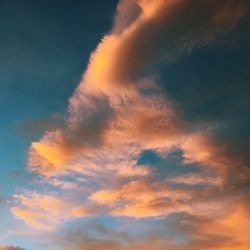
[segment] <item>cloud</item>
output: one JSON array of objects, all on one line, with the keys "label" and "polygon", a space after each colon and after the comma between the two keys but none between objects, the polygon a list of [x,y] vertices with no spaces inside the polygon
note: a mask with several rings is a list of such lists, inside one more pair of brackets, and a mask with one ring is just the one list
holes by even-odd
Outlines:
[{"label": "cloud", "polygon": [[28,225],[38,230],[43,231],[54,231],[57,226],[64,221],[67,221],[69,218],[91,216],[95,212],[94,208],[86,206],[81,206],[74,202],[72,202],[66,198],[62,199],[59,195],[51,193],[52,194],[40,194],[36,192],[28,192],[28,193],[20,195],[15,196],[16,201],[19,202],[19,206],[13,206],[10,211],[18,218],[24,221]]},{"label": "cloud", "polygon": [[[242,15],[245,13],[247,4],[246,1],[204,1],[197,3],[197,1],[166,1],[158,0],[156,1],[134,1],[134,4],[128,9],[133,11],[136,6],[141,10],[140,15],[118,35],[111,34],[104,39],[92,56],[89,66],[85,74],[84,79],[85,84],[89,84],[97,87],[104,91],[108,91],[107,87],[113,84],[126,84],[126,88],[132,84],[135,84],[136,79],[140,78],[143,73],[158,62],[175,60],[179,56],[190,52],[193,48],[202,46],[213,41],[219,33],[226,31],[234,26]],[[121,15],[122,21],[125,17]],[[118,17],[118,26],[120,25],[119,19]]]},{"label": "cloud", "polygon": [[114,189],[108,190],[101,190],[94,193],[90,196],[91,200],[99,204],[106,205],[111,207],[110,212],[112,215],[119,216],[126,216],[139,218],[160,216],[179,211],[188,209],[184,202],[190,198],[190,193],[180,190],[172,190],[166,186],[159,183],[152,183],[144,181],[133,181],[129,183]]},{"label": "cloud", "polygon": [[64,203],[60,200],[50,195],[45,195],[43,196],[39,194],[35,193],[31,193],[30,195],[23,195],[17,196],[18,201],[19,200],[23,207],[12,207],[11,212],[17,217],[25,221],[29,225],[35,228],[42,230],[49,230],[54,227],[55,223],[56,225],[61,216],[63,216]]},{"label": "cloud", "polygon": [[[81,82],[70,100],[69,117],[64,129],[46,133],[42,140],[32,144],[29,155],[28,167],[32,170],[39,172],[45,175],[62,174],[69,169],[74,169],[72,161],[80,155],[93,153],[93,148],[105,147],[110,141],[109,137],[119,136],[126,141],[133,137],[135,141],[148,143],[143,147],[162,147],[161,143],[168,141],[170,145],[176,145],[175,135],[179,136],[184,134],[185,122],[180,119],[178,112],[171,101],[165,99],[159,94],[161,90],[158,88],[154,78],[148,78],[142,77],[142,69],[147,71],[149,62],[154,65],[158,62],[175,58],[180,54],[189,53],[193,48],[202,46],[213,40],[218,34],[234,27],[239,19],[244,15],[248,6],[245,1],[202,1],[198,3],[194,1],[159,1],[122,1],[118,7],[118,12],[113,31],[103,39],[91,56],[90,62]],[[155,95],[143,95],[145,91],[155,93]]]},{"label": "cloud", "polygon": [[[32,144],[29,153],[29,157],[28,166],[30,170],[46,175],[58,175],[67,173],[69,171],[79,171],[79,165],[86,168],[89,164],[93,165],[101,157],[103,164],[110,159],[109,166],[113,163],[111,159],[117,158],[117,150],[121,156],[125,153],[124,164],[131,161],[130,166],[120,166],[121,161],[117,162],[117,171],[122,175],[144,175],[150,172],[149,168],[141,166],[140,170],[135,167],[133,162],[142,149],[147,148],[171,147],[175,142],[177,136],[182,133],[182,125],[180,121],[179,114],[174,112],[171,102],[158,96],[146,97],[140,96],[137,92],[130,95],[120,100],[114,99],[112,105],[113,113],[112,118],[105,121],[106,125],[101,134],[99,143],[94,143],[86,141],[85,133],[92,135],[88,130],[84,129],[82,123],[86,126],[85,121],[76,121],[77,118],[73,115],[72,127],[65,131],[55,131],[47,132],[41,140]],[[93,134],[93,141],[96,137],[98,132],[94,129]],[[94,115],[99,115],[99,111],[95,111]],[[112,138],[120,138],[116,141]],[[85,112],[81,118],[82,120],[85,114]],[[93,129],[90,125],[88,129]],[[131,152],[131,157],[128,152]],[[100,168],[100,166],[95,167]]]},{"label": "cloud", "polygon": [[[80,83],[69,101],[69,112],[62,127],[46,132],[40,140],[32,143],[28,152],[27,169],[40,176],[42,185],[51,184],[57,192],[29,192],[15,196],[16,203],[11,210],[13,214],[35,229],[43,231],[56,231],[60,225],[73,219],[98,215],[145,220],[184,215],[184,225],[176,225],[185,240],[178,244],[162,237],[149,236],[141,240],[120,237],[121,239],[115,240],[112,233],[108,238],[80,237],[77,232],[75,240],[68,239],[69,249],[139,249],[167,249],[171,250],[204,249],[212,250],[244,248],[249,242],[246,230],[249,226],[243,198],[248,192],[247,185],[250,179],[249,169],[239,154],[231,154],[230,148],[215,133],[216,128],[209,123],[203,126],[186,120],[179,104],[159,86],[160,79],[157,75],[161,64],[168,65],[196,49],[212,44],[218,36],[233,29],[249,9],[248,1],[216,0],[189,1],[179,0],[126,0],[120,2],[112,31],[104,37],[90,57],[89,63]],[[140,156],[147,150],[154,151],[160,159],[167,160],[171,154],[176,154],[178,163],[174,174],[166,167],[166,171],[162,171],[152,164],[139,164]],[[232,235],[238,235],[238,239],[234,240]],[[241,230],[236,228],[243,223]]]},{"label": "cloud", "polygon": [[53,130],[61,127],[60,126],[60,125],[63,121],[63,117],[62,117],[58,114],[53,114],[52,116],[46,119],[38,119],[40,118],[34,119],[30,119],[26,121],[25,121],[17,127],[17,131],[25,138],[28,138],[29,140],[33,140],[39,136],[39,137],[45,132],[49,130]]},{"label": "cloud", "polygon": [[243,187],[248,185],[250,176],[249,173],[249,169],[246,162],[239,155],[235,155],[231,153],[231,145],[228,145],[215,138],[213,134],[206,132],[201,133],[189,134],[183,142],[182,141],[181,147],[183,151],[183,157],[184,163],[189,164],[197,163],[204,167],[208,167],[218,175],[219,181],[225,187],[233,187],[233,189],[243,192],[248,191]]},{"label": "cloud", "polygon": [[68,229],[64,231],[61,237],[57,238],[59,249],[68,250],[72,249],[81,250],[104,250],[108,249],[117,250],[126,250],[131,249],[135,250],[140,247],[144,249],[165,249],[170,244],[167,239],[161,239],[156,237],[146,238],[142,238],[141,240],[137,240],[130,237],[127,233],[117,230],[113,230],[100,224],[88,223],[85,227],[82,225],[77,227],[73,229]]},{"label": "cloud", "polygon": [[237,200],[238,204],[235,206],[230,205],[224,208],[224,211],[223,215],[212,218],[206,217],[197,217],[193,216],[184,218],[179,225],[182,229],[192,236],[192,240],[191,243],[186,245],[183,249],[199,249],[201,248],[211,250],[219,249],[224,250],[228,249],[232,250],[243,249],[248,249],[250,242],[250,238],[247,232],[250,221],[249,219],[248,204],[244,202],[250,197],[247,196],[242,199]]},{"label": "cloud", "polygon": [[[217,214],[203,215],[191,214],[187,212],[179,213],[172,222],[163,221],[157,220],[156,222],[150,221],[146,228],[152,233],[134,237],[132,226],[138,227],[138,223],[130,221],[130,231],[124,231],[124,227],[114,230],[99,224],[78,225],[75,229],[67,229],[57,240],[59,248],[67,250],[71,249],[88,250],[94,250],[111,249],[118,250],[137,249],[140,247],[144,249],[177,250],[196,250],[200,249],[213,250],[217,249],[224,250],[228,249],[233,250],[244,249],[248,249],[250,239],[248,235],[249,222],[248,201],[248,196],[236,201],[240,203],[235,206],[229,203],[223,205],[223,214]],[[178,229],[178,232],[181,233],[181,240],[177,240],[175,231],[173,235],[169,234],[168,229],[170,227],[175,230]],[[137,232],[138,228],[133,229]],[[145,231],[145,223],[143,226]]]}]

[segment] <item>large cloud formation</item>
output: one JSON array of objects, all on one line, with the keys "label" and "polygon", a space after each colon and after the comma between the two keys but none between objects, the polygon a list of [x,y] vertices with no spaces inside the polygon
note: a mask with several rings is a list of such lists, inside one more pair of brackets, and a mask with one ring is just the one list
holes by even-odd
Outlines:
[{"label": "large cloud formation", "polygon": [[[87,68],[78,87],[69,102],[69,114],[64,124],[60,129],[46,132],[40,141],[33,142],[29,150],[28,170],[41,175],[41,183],[53,186],[58,190],[45,194],[30,192],[14,196],[18,204],[12,207],[13,214],[38,230],[54,230],[61,222],[75,218],[99,215],[108,215],[116,217],[145,218],[167,217],[178,213],[181,218],[174,226],[189,239],[177,244],[155,236],[145,238],[143,243],[135,240],[128,246],[125,239],[118,243],[112,239],[105,242],[87,239],[73,249],[139,249],[189,249],[228,250],[245,249],[249,248],[250,240],[247,231],[249,224],[249,214],[246,209],[248,205],[250,176],[249,167],[239,154],[232,154],[232,146],[217,138],[215,131],[220,124],[213,125],[209,123],[201,126],[195,122],[187,121],[180,105],[162,88],[163,80],[159,74],[162,68],[191,53],[195,49],[213,44],[220,37],[234,29],[243,17],[249,13],[249,1],[243,0],[188,0],[121,0],[118,6],[114,26],[111,32],[105,36],[92,54]],[[189,168],[188,173],[178,171],[167,173],[153,164],[140,163],[143,152],[152,151],[165,162],[176,152],[181,152],[178,163]]]}]

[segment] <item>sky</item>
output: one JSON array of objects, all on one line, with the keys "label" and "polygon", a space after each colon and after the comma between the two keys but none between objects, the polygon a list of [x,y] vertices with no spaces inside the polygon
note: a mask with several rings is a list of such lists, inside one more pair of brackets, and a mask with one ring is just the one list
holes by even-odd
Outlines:
[{"label": "sky", "polygon": [[250,250],[250,205],[250,70],[250,2],[246,0],[94,0],[90,1],[48,0],[39,1],[25,0],[1,0],[0,7],[0,110],[1,115],[0,138],[0,250],[192,250]]}]

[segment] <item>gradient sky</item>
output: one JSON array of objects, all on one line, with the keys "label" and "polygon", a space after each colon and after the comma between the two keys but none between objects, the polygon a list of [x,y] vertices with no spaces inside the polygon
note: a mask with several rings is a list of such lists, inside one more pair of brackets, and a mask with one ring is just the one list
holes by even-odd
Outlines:
[{"label": "gradient sky", "polygon": [[250,129],[250,2],[246,0],[94,0],[90,1],[48,0],[39,1],[25,0],[1,0],[0,7],[0,107],[1,112],[0,145],[0,250],[179,250],[250,250]]}]

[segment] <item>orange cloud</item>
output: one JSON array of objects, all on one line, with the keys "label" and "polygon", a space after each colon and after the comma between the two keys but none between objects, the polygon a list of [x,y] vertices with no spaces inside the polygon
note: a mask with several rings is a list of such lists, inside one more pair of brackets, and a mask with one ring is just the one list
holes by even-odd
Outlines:
[{"label": "orange cloud", "polygon": [[66,149],[63,144],[61,132],[56,131],[54,132],[49,132],[44,135],[43,139],[38,142],[33,142],[31,146],[29,151],[29,155],[28,166],[31,170],[41,172],[45,175],[49,175],[51,173],[59,173],[63,170],[62,166],[66,164],[67,160],[69,159],[69,155]]},{"label": "orange cloud", "polygon": [[[198,242],[200,236],[200,243],[197,243],[196,244],[194,240],[194,246],[186,249],[199,249],[198,245],[202,246],[204,249],[211,250],[244,250],[249,249],[250,243],[249,229],[250,223],[250,219],[248,209],[247,207],[242,206],[242,204],[238,204],[232,211],[225,211],[225,216],[207,222],[200,225],[198,230],[202,230],[201,235],[197,234],[196,238]],[[224,239],[222,242],[218,241],[219,238]],[[205,237],[203,242],[201,237]],[[207,238],[207,243],[205,240]]]},{"label": "orange cloud", "polygon": [[[44,176],[46,182],[71,193],[73,197],[80,184],[75,186],[56,177],[65,175],[76,180],[85,179],[84,187],[88,188],[87,196],[78,201],[69,201],[53,195],[40,195],[36,193],[17,196],[18,204],[10,209],[14,215],[38,230],[54,230],[61,223],[70,219],[101,214],[139,218],[166,216],[175,213],[188,213],[194,216],[208,216],[208,219],[197,222],[187,233],[187,237],[192,238],[191,243],[184,246],[171,244],[165,239],[147,239],[143,242],[134,242],[129,246],[112,241],[89,241],[69,249],[83,249],[87,250],[100,249],[150,249],[177,250],[186,249],[231,250],[246,249],[249,244],[247,230],[250,226],[245,212],[240,208],[219,218],[225,209],[219,200],[227,201],[239,195],[238,186],[248,182],[247,170],[243,170],[242,163],[230,155],[222,144],[205,131],[190,130],[178,107],[157,84],[157,77],[152,77],[153,66],[163,61],[168,63],[198,47],[211,43],[220,34],[234,27],[244,14],[248,5],[245,1],[217,0],[188,1],[180,0],[139,0],[126,0],[120,2],[112,33],[105,36],[92,54],[87,68],[78,87],[70,100],[69,113],[63,128],[48,132],[37,142],[33,142],[29,150],[28,169]],[[184,165],[197,165],[202,166],[201,174],[194,173],[173,177],[164,174],[164,181],[159,178],[159,171],[148,165],[139,165],[138,160],[144,150],[152,150],[164,158],[174,150],[181,150]],[[206,185],[205,189],[195,191],[192,186],[197,184]],[[185,189],[175,188],[175,184],[189,184]]]},{"label": "orange cloud", "polygon": [[[164,60],[168,62],[182,54],[189,53],[193,48],[201,46],[216,38],[216,35],[233,27],[244,14],[249,6],[243,1],[199,1],[183,1],[145,0],[137,1],[128,0],[119,2],[117,14],[112,32],[104,37],[98,47],[92,54],[87,68],[80,83],[70,101],[69,116],[62,131],[49,132],[38,142],[33,143],[29,152],[28,169],[44,175],[56,175],[64,174],[69,169],[74,169],[73,162],[79,163],[79,154],[83,155],[93,149],[109,143],[115,135],[119,135],[121,140],[131,143],[144,143],[143,147],[139,147],[137,150],[173,147],[179,140],[178,136],[182,136],[185,122],[179,118],[179,114],[170,101],[161,95],[159,87],[156,95],[142,95],[141,90],[148,90],[143,72],[150,68],[154,64]],[[149,91],[155,92],[158,84],[151,78]],[[203,154],[199,153],[199,157],[209,157]],[[185,28],[179,25],[179,23],[185,23]],[[205,10],[204,15],[199,15]],[[188,147],[186,142],[184,146]]]},{"label": "orange cloud", "polygon": [[[249,249],[250,245],[250,238],[249,234],[250,222],[250,215],[247,207],[242,206],[242,204],[239,204],[234,210],[225,217],[217,220],[210,225],[206,228],[204,228],[204,232],[209,231],[206,233],[212,232],[216,232],[218,233],[222,232],[223,236],[228,238],[231,239],[231,243],[229,240],[229,243],[216,249],[220,249],[225,250],[225,249],[232,250],[241,250]],[[212,249],[215,250],[215,248]]]},{"label": "orange cloud", "polygon": [[153,217],[158,216],[165,215],[171,212],[183,211],[189,208],[181,201],[190,199],[190,195],[186,192],[179,190],[173,190],[165,186],[158,183],[153,184],[145,181],[133,181],[116,189],[106,190],[101,190],[94,193],[88,198],[98,204],[106,205],[111,207],[111,214],[117,216],[124,216],[140,218],[147,217]]},{"label": "orange cloud", "polygon": [[[198,250],[202,249],[207,250],[242,250],[249,249],[249,224],[250,220],[248,206],[244,199],[248,199],[250,197],[246,197],[243,199],[234,200],[239,203],[236,205],[224,205],[224,214],[219,216],[215,214],[212,214],[208,216],[201,216],[186,214],[179,216],[174,223],[171,223],[171,227],[176,228],[177,223],[179,231],[185,239],[188,238],[188,240],[176,241],[172,238],[166,235],[156,236],[154,235],[137,238],[131,238],[126,234],[124,234],[119,231],[109,231],[108,229],[101,227],[93,227],[92,230],[96,230],[97,234],[102,236],[99,238],[95,238],[88,235],[88,232],[78,230],[74,233],[70,232],[65,236],[70,240],[63,243],[66,250],[68,245],[69,246],[74,249],[79,249],[83,250],[88,249],[92,250],[105,249],[124,250],[141,248],[150,250],[155,249],[166,250]],[[143,209],[142,214],[147,216],[156,210],[148,210]],[[163,233],[167,222],[166,221],[163,226],[158,222],[158,231],[160,227]],[[153,222],[150,226],[152,232],[154,229]],[[138,207],[138,213],[140,213],[140,207]]]},{"label": "orange cloud", "polygon": [[[167,61],[181,53],[188,53],[194,48],[214,39],[216,35],[234,26],[244,13],[247,6],[241,1],[237,2],[219,1],[203,1],[198,3],[194,1],[166,1],[162,0],[152,1],[128,1],[120,1],[113,31],[105,36],[92,54],[87,68],[80,83],[70,101],[69,112],[69,117],[66,122],[64,131],[56,131],[47,133],[41,141],[32,143],[29,153],[28,169],[46,175],[64,174],[69,169],[74,169],[72,161],[79,163],[79,154],[83,155],[91,149],[110,143],[114,135],[119,135],[121,140],[131,143],[144,143],[143,147],[139,147],[138,150],[175,146],[179,140],[176,136],[182,136],[185,122],[179,119],[179,114],[170,102],[161,96],[159,89],[156,96],[145,96],[141,94],[142,79],[141,75],[151,64],[163,60],[163,54]],[[151,90],[155,92],[157,84],[151,79]],[[185,24],[185,28],[179,27],[180,19]],[[199,15],[205,9],[205,15]],[[190,12],[189,18],[184,14]],[[200,153],[198,157],[206,157]],[[142,87],[147,90],[147,86]]]},{"label": "orange cloud", "polygon": [[[11,211],[17,218],[21,219],[34,228],[38,229],[39,230],[50,230],[51,228],[51,222],[55,220],[50,221],[50,225],[46,225],[47,223],[42,222],[45,218],[45,220],[48,219],[48,218],[44,212],[40,212],[24,209],[17,207],[13,207],[11,210]],[[48,223],[48,220],[47,221]]]},{"label": "orange cloud", "polygon": [[61,198],[51,194],[49,195],[44,195],[35,192],[24,195],[19,195],[15,196],[18,206],[13,206],[11,209],[12,214],[23,221],[30,226],[38,230],[45,231],[53,231],[61,223],[71,218],[77,217],[81,216],[82,217],[88,216],[94,213],[94,209],[82,206],[80,207],[76,203],[64,200]]}]

